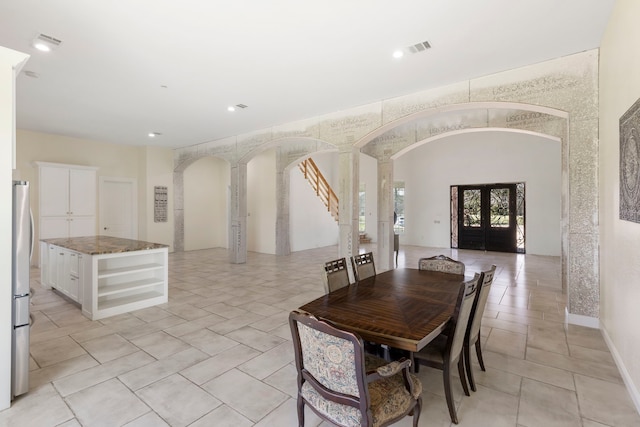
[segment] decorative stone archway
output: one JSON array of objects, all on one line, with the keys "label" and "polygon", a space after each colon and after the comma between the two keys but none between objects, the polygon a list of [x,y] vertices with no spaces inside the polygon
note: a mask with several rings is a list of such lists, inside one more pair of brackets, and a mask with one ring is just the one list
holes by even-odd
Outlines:
[{"label": "decorative stone archway", "polygon": [[[569,296],[569,321],[597,327],[599,309],[598,198],[598,50],[593,50],[518,69],[366,105],[303,121],[274,127],[249,134],[177,150],[175,154],[176,171],[186,159],[214,150],[233,165],[239,165],[233,198],[239,229],[233,233],[238,239],[240,251],[243,239],[241,201],[246,194],[242,170],[243,163],[246,188],[246,162],[239,161],[257,150],[271,146],[283,138],[311,139],[339,150],[340,241],[339,256],[348,256],[358,251],[358,228],[357,203],[360,150],[379,160],[379,217],[378,232],[383,265],[389,266],[392,243],[392,204],[391,194],[394,158],[410,147],[456,132],[478,131],[492,128],[523,132],[531,132],[562,140],[562,241],[563,281]],[[284,221],[286,197],[283,197],[278,221]],[[308,145],[306,153],[310,154],[320,149]],[[182,206],[176,189],[176,210]],[[244,262],[239,255],[231,262]],[[285,162],[278,165],[278,174],[283,168]],[[284,234],[281,224],[277,235]],[[176,212],[176,222],[182,217]]]}]

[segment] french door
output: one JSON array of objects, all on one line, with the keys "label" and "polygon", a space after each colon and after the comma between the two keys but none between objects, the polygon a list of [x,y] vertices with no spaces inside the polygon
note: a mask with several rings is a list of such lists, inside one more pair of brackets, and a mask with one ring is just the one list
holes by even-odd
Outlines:
[{"label": "french door", "polygon": [[457,187],[457,213],[457,225],[457,249],[473,249],[506,252],[524,252],[524,183],[515,184],[470,185]]}]

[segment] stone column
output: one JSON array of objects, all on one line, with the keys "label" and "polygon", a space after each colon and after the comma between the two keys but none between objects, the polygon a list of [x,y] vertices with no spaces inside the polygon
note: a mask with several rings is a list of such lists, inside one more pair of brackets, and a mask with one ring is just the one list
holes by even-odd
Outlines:
[{"label": "stone column", "polygon": [[290,199],[290,172],[286,167],[286,160],[289,158],[283,154],[281,147],[278,146],[276,158],[276,194],[277,206],[276,229],[276,255],[289,255],[291,251],[290,248],[290,231],[289,227],[290,223],[289,218],[290,207],[289,203]]},{"label": "stone column", "polygon": [[232,163],[230,169],[230,185],[231,189],[230,202],[230,210],[231,226],[229,230],[229,256],[230,262],[238,264],[246,262],[247,256],[246,234],[247,222],[247,167],[246,163]]},{"label": "stone column", "polygon": [[340,147],[339,154],[339,184],[338,188],[339,210],[339,257],[346,257],[348,260],[353,254],[357,254],[359,250],[358,215],[359,169],[359,159],[360,153],[358,149],[349,145]]},{"label": "stone column", "polygon": [[377,234],[378,232],[377,254],[376,265],[377,269],[383,271],[395,268],[394,255],[393,247],[394,243],[393,215],[394,211],[393,188],[393,160],[386,158],[382,160],[378,159],[378,224]]},{"label": "stone column", "polygon": [[183,170],[174,171],[173,176],[174,207],[174,252],[180,252],[184,251],[184,177]]}]

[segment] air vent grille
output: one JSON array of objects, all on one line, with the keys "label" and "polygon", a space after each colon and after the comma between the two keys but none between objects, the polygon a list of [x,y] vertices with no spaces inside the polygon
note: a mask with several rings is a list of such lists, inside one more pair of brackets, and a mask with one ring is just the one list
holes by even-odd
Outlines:
[{"label": "air vent grille", "polygon": [[409,46],[407,49],[411,54],[415,54],[423,52],[431,48],[431,44],[427,41],[426,41],[419,43]]},{"label": "air vent grille", "polygon": [[243,109],[248,107],[247,105],[243,104],[237,104],[236,107]]},{"label": "air vent grille", "polygon": [[35,38],[42,41],[51,44],[55,46],[59,46],[62,42],[62,41],[53,37],[44,34],[40,34]]}]

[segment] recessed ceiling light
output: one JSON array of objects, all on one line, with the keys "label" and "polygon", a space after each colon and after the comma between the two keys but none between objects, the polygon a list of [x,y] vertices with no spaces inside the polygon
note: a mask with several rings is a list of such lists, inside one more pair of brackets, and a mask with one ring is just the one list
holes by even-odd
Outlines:
[{"label": "recessed ceiling light", "polygon": [[60,40],[50,36],[44,34],[40,34],[32,40],[32,46],[41,51],[45,52],[49,52],[55,49],[61,44]]},{"label": "recessed ceiling light", "polygon": [[235,110],[235,107],[233,106],[228,106],[227,109],[227,111],[232,112],[236,111]]},{"label": "recessed ceiling light", "polygon": [[393,58],[398,59],[403,57],[404,56],[404,52],[401,50],[397,50],[393,52]]},{"label": "recessed ceiling light", "polygon": [[162,133],[156,132],[150,132],[149,134],[148,132],[148,137],[153,138],[157,137],[158,136],[162,135]]}]

